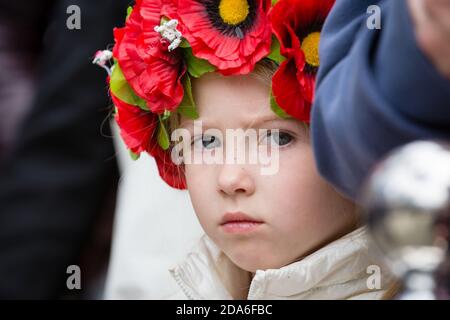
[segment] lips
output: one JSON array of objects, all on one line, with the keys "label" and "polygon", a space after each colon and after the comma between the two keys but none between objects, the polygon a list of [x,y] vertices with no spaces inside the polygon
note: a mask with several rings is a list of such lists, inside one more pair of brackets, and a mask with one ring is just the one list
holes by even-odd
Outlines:
[{"label": "lips", "polygon": [[232,233],[244,233],[249,232],[254,230],[264,223],[263,221],[254,218],[244,213],[240,212],[227,212],[223,217],[221,222],[221,226],[225,232]]}]

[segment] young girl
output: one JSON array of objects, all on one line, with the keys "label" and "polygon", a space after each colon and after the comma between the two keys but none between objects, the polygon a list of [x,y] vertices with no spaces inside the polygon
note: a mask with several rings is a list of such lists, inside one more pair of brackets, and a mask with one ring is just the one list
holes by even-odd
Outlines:
[{"label": "young girl", "polygon": [[[272,8],[271,1],[171,1],[141,0],[130,10],[125,28],[115,30],[116,43],[114,50],[115,65],[110,78],[111,95],[117,108],[116,117],[123,138],[133,156],[146,151],[155,158],[162,178],[173,187],[188,190],[195,212],[206,234],[186,259],[170,270],[180,289],[173,298],[206,299],[381,299],[394,282],[369,252],[366,230],[360,223],[356,206],[337,192],[318,175],[314,162],[308,127],[310,110],[313,98],[314,78],[319,66],[318,47],[321,26],[334,1],[279,0]],[[248,139],[240,151],[225,132],[235,132],[255,133],[257,139]],[[264,151],[268,151],[270,160],[278,165],[272,174],[261,174],[267,163],[251,162],[246,158],[259,159]],[[183,150],[177,149],[176,133],[183,131]],[[236,161],[240,152],[244,152],[244,161]]]}]

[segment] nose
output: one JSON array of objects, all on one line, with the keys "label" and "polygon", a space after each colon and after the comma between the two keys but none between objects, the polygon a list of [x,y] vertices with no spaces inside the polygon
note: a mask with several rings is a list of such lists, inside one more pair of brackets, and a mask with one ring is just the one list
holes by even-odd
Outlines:
[{"label": "nose", "polygon": [[229,196],[234,196],[240,194],[249,196],[254,193],[255,189],[255,182],[251,174],[244,166],[233,164],[226,164],[221,167],[218,179],[218,187],[220,192]]}]

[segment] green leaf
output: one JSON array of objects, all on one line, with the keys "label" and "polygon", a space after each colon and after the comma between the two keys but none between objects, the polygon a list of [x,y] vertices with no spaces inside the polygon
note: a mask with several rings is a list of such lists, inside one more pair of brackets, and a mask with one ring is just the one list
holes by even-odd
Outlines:
[{"label": "green leaf", "polygon": [[191,80],[188,74],[186,74],[183,79],[184,90],[184,94],[183,99],[180,105],[178,106],[177,111],[181,114],[186,117],[194,120],[199,118],[199,116],[196,109],[196,105],[193,97]]},{"label": "green leaf", "polygon": [[285,57],[281,55],[280,48],[280,44],[277,37],[276,36],[272,36],[272,41],[270,54],[266,57],[280,64],[281,63],[286,59]]},{"label": "green leaf", "polygon": [[279,117],[283,119],[288,119],[292,117],[284,111],[278,104],[276,101],[276,100],[272,93],[271,92],[270,98],[270,102],[272,111]]},{"label": "green leaf", "polygon": [[183,38],[181,43],[180,43],[179,47],[184,48],[189,48],[191,47],[188,41],[184,38]]},{"label": "green leaf", "polygon": [[185,105],[180,105],[177,110],[180,114],[190,119],[192,119],[194,120],[199,118],[199,116],[195,108],[196,107]]},{"label": "green leaf", "polygon": [[131,14],[133,10],[133,8],[134,7],[130,6],[127,8],[127,12],[126,21],[128,19]]},{"label": "green leaf", "polygon": [[132,160],[135,161],[139,159],[140,158],[140,154],[137,154],[133,152],[130,150],[129,149],[129,153]]},{"label": "green leaf", "polygon": [[168,134],[166,128],[162,119],[160,115],[159,118],[159,123],[157,140],[159,145],[165,150],[169,149],[170,143]]},{"label": "green leaf", "polygon": [[272,6],[273,6],[280,0],[272,0]]},{"label": "green leaf", "polygon": [[167,110],[165,110],[162,117],[162,121],[164,121],[168,119],[171,115],[171,112]]},{"label": "green leaf", "polygon": [[186,62],[188,67],[188,71],[190,75],[196,78],[198,78],[204,74],[208,72],[212,72],[216,70],[217,69],[206,60],[195,57],[192,52],[192,50],[189,46],[189,48],[184,48],[184,54]]},{"label": "green leaf", "polygon": [[149,111],[149,109],[144,99],[137,96],[125,78],[121,69],[117,62],[114,66],[110,80],[110,87],[113,94],[119,99],[129,104],[137,106],[144,110]]},{"label": "green leaf", "polygon": [[179,46],[182,48],[189,48],[191,47],[188,41],[184,38],[182,38],[182,41]]},{"label": "green leaf", "polygon": [[162,25],[167,22],[171,20],[167,17],[166,16],[162,16],[161,20],[160,21],[160,25]]}]

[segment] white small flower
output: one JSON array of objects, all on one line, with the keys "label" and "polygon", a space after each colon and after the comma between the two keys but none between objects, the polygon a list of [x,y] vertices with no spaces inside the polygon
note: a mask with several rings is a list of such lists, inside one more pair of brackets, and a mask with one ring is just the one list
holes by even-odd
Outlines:
[{"label": "white small flower", "polygon": [[113,56],[112,52],[109,50],[100,50],[98,51],[97,51],[92,62],[92,63],[97,65],[101,67],[107,71],[108,75],[111,75],[112,73],[112,68],[109,68],[107,64],[112,58]]},{"label": "white small flower", "polygon": [[171,20],[166,22],[159,26],[155,26],[154,30],[159,33],[161,34],[162,38],[168,40],[170,43],[169,47],[168,45],[168,50],[171,51],[175,50],[181,43],[182,41],[182,36],[181,32],[176,29],[176,28],[178,24],[178,20],[177,19],[173,19]]},{"label": "white small flower", "polygon": [[105,66],[107,62],[111,60],[113,55],[111,51],[107,50],[100,51],[100,50],[96,52],[94,59],[92,63],[101,66]]}]

